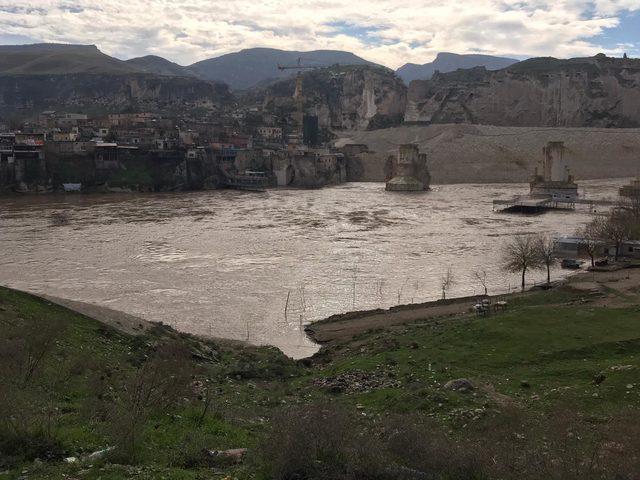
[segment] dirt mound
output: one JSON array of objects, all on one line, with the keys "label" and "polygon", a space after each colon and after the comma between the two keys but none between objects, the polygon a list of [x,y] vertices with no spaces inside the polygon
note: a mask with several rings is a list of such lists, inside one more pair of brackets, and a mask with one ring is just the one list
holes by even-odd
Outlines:
[{"label": "dirt mound", "polygon": [[450,125],[406,126],[375,131],[346,133],[337,142],[338,147],[349,143],[364,144],[377,154],[363,157],[360,181],[385,181],[380,177],[381,167],[389,155],[397,151],[398,145],[408,143],[417,143],[428,156],[428,164],[435,184],[459,183],[476,183],[525,182],[529,180],[542,153],[542,148],[549,141],[564,141],[567,148],[568,164],[577,180],[630,177],[637,175],[640,171],[640,129],[539,128],[519,127],[500,127],[460,124]]}]

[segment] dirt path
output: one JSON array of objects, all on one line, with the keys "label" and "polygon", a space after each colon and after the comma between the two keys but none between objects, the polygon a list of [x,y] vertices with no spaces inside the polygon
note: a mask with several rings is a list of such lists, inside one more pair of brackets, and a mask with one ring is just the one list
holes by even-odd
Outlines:
[{"label": "dirt path", "polygon": [[328,343],[348,339],[360,333],[370,330],[409,323],[421,320],[458,315],[469,313],[476,302],[477,297],[466,297],[451,300],[431,302],[421,304],[393,307],[388,310],[380,310],[350,313],[332,316],[325,320],[311,324],[306,330],[310,337],[317,343]]},{"label": "dirt path", "polygon": [[633,305],[640,305],[640,268],[630,268],[626,269],[608,272],[591,272],[579,274],[569,278],[567,284],[569,287],[583,291],[586,293],[596,292],[600,293],[599,297],[593,302],[593,306],[611,307],[611,308],[628,306]]},{"label": "dirt path", "polygon": [[[468,297],[456,299],[397,307],[386,310],[365,311],[336,315],[310,325],[306,329],[308,335],[317,343],[328,344],[346,341],[359,334],[371,330],[438,318],[469,314],[478,297]],[[581,273],[569,278],[566,282],[567,287],[584,292],[585,296],[596,293],[592,305],[613,308],[640,304],[640,268],[607,272]],[[504,300],[528,294],[517,293],[494,298],[491,301]]]}]

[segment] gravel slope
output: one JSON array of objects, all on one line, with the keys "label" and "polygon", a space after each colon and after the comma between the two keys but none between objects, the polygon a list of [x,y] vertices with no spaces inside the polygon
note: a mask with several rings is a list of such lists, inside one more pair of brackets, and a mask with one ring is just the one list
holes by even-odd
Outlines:
[{"label": "gravel slope", "polygon": [[365,144],[377,154],[366,159],[362,181],[385,181],[381,178],[382,165],[387,157],[396,151],[398,145],[405,143],[417,143],[428,156],[433,184],[458,183],[478,183],[523,182],[528,181],[542,155],[542,148],[549,141],[565,141],[569,165],[577,180],[629,177],[640,174],[640,129],[541,128],[525,127],[501,127],[474,125],[450,125],[408,126],[373,131],[344,133],[337,143],[338,147],[352,142]]}]

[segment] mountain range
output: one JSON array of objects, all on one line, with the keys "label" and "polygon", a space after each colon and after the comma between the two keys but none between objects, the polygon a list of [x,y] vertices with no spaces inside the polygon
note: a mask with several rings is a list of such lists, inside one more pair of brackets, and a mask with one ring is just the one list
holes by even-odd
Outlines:
[{"label": "mountain range", "polygon": [[302,66],[362,65],[376,65],[349,52],[326,50],[319,50],[307,52],[295,51],[287,51],[265,48],[252,48],[195,63],[187,68],[202,78],[224,82],[234,89],[247,89],[269,81],[291,77],[296,69],[279,70],[277,65],[288,66],[297,66],[299,59]]},{"label": "mountain range", "polygon": [[401,67],[396,71],[397,75],[401,77],[407,85],[414,80],[427,80],[431,78],[436,71],[443,73],[453,72],[459,69],[466,69],[478,67],[484,67],[488,70],[501,70],[519,62],[517,59],[475,54],[462,55],[453,53],[444,52],[438,54],[435,61],[421,65],[412,63],[408,63]]},{"label": "mountain range", "polygon": [[[245,90],[273,81],[291,77],[296,72],[295,68],[281,69],[277,66],[294,67],[299,63],[304,66],[364,65],[375,66],[377,65],[349,52],[332,50],[300,51],[289,51],[267,48],[252,48],[201,61],[188,66],[183,66],[158,56],[150,55],[124,61],[103,53],[94,45],[37,44],[0,46],[0,74],[9,75],[102,74],[147,74],[165,76],[193,77],[202,80],[226,83],[233,90]],[[415,79],[429,79],[435,71],[448,72],[463,68],[483,66],[490,70],[497,70],[513,64],[518,60],[482,55],[460,55],[441,52],[433,62],[422,65],[406,64],[395,72],[407,83]]]},{"label": "mountain range", "polygon": [[[303,79],[305,96],[323,128],[337,130],[379,129],[404,123],[422,124],[455,123],[531,127],[640,127],[640,59],[612,58],[600,53],[594,57],[569,59],[535,58],[523,61],[493,57],[440,54],[432,64],[404,66],[398,72],[373,64],[350,53],[337,51],[295,52],[267,49],[249,49],[183,67],[157,56],[147,56],[124,61],[104,54],[95,45],[44,45],[0,46],[0,114],[21,115],[46,110],[117,112],[129,109],[140,111],[184,112],[197,108],[220,108],[239,103],[270,105],[274,113],[297,108],[292,98],[296,68],[280,70],[278,64],[295,67],[300,57],[302,65],[332,66],[328,68],[306,70]],[[405,85],[400,75],[410,84]]]}]

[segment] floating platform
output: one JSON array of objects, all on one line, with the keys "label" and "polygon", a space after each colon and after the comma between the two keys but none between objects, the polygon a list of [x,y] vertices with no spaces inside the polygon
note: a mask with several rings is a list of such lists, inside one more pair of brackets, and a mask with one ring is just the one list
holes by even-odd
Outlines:
[{"label": "floating platform", "polygon": [[618,201],[610,200],[582,199],[581,198],[569,199],[561,199],[550,196],[538,196],[526,195],[514,197],[510,199],[499,199],[493,201],[493,209],[500,212],[513,213],[539,214],[551,210],[575,210],[576,205],[587,205],[591,210],[598,206],[615,206]]},{"label": "floating platform", "polygon": [[[518,196],[510,199],[496,200],[493,201],[493,209],[504,212],[536,214],[542,213],[550,209],[554,208],[554,203],[551,196],[546,197]],[[564,207],[568,209],[572,207]]]}]

